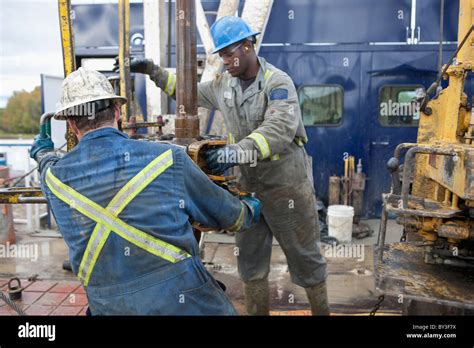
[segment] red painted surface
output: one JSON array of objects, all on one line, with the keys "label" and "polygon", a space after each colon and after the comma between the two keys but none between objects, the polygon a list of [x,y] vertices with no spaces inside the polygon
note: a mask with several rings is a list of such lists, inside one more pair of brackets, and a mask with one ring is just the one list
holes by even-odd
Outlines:
[{"label": "red painted surface", "polygon": [[[22,298],[16,302],[28,315],[49,316],[85,316],[88,302],[83,288],[79,282],[71,281],[62,281],[40,280],[33,282],[23,279],[21,283],[24,289],[22,293]],[[4,301],[0,300],[0,316],[14,316],[18,314],[11,308]],[[0,290],[6,294],[8,291],[7,285],[8,279],[0,278]]]}]

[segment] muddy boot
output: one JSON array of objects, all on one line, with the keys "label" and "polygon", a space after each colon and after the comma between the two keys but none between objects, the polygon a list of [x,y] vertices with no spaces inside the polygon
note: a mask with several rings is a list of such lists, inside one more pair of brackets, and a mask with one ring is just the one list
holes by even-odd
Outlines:
[{"label": "muddy boot", "polygon": [[259,280],[248,282],[244,282],[245,301],[246,305],[246,310],[248,315],[261,315],[259,316],[269,315],[269,288],[268,279]]},{"label": "muddy boot", "polygon": [[307,295],[311,308],[312,315],[316,316],[320,316],[329,315],[330,313],[328,302],[326,282],[324,281],[312,287],[305,288]]}]

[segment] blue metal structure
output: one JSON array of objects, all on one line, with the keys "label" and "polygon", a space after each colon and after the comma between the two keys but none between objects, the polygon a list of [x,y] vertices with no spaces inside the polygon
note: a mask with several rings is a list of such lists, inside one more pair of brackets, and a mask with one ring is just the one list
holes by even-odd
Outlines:
[{"label": "blue metal structure", "polygon": [[[387,159],[391,157],[397,143],[416,141],[416,122],[387,124],[380,120],[380,103],[387,90],[407,89],[426,88],[435,80],[438,68],[438,57],[440,22],[440,0],[418,0],[416,8],[416,34],[419,38],[419,44],[407,44],[411,15],[411,0],[276,0],[265,33],[260,55],[290,75],[299,91],[304,92],[311,86],[336,86],[340,102],[341,118],[333,124],[306,125],[309,138],[307,146],[308,153],[313,156],[313,168],[317,195],[325,201],[327,197],[329,175],[343,175],[343,156],[347,153],[361,160],[368,178],[365,203],[366,217],[378,216],[381,208],[381,193],[389,190],[390,180],[385,167]],[[113,4],[97,5],[78,5],[73,7],[76,50],[79,60],[83,57],[116,56],[118,43],[117,6]],[[458,13],[458,1],[446,0],[444,10],[443,63],[456,49]],[[131,32],[132,52],[143,54],[143,24],[142,4],[131,3]],[[219,0],[202,0],[210,25],[214,20]],[[136,87],[143,110],[146,110],[142,76],[136,79]],[[171,47],[172,63],[174,67],[175,49]],[[172,23],[172,42],[174,42],[174,23]],[[241,1],[239,13],[245,2]]]}]

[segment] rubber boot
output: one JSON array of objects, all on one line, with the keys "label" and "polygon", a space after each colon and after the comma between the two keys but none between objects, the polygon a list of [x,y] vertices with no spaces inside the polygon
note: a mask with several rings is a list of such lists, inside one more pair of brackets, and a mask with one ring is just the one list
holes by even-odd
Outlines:
[{"label": "rubber boot", "polygon": [[313,316],[326,316],[330,314],[330,309],[329,309],[327,293],[326,280],[312,287],[305,288],[309,302],[311,307],[311,311]]},{"label": "rubber boot", "polygon": [[244,282],[245,301],[246,305],[246,310],[248,315],[264,316],[269,315],[269,288],[268,279],[265,279],[248,282]]}]

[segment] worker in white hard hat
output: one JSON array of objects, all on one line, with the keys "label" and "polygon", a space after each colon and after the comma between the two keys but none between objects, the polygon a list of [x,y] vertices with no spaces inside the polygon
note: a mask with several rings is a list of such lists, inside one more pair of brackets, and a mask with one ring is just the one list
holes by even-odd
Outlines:
[{"label": "worker in white hard hat", "polygon": [[[295,86],[288,75],[257,55],[254,46],[256,33],[239,17],[229,16],[216,20],[211,29],[215,48],[214,53],[219,55],[227,71],[218,75],[214,80],[198,84],[198,105],[210,109],[216,109],[221,112],[228,131],[228,144],[225,148],[208,151],[208,167],[219,174],[232,167],[237,169],[239,186],[243,191],[256,192],[262,203],[262,218],[259,223],[247,231],[236,235],[238,270],[244,285],[247,313],[266,316],[269,312],[269,285],[268,280],[273,236],[277,239],[287,259],[292,281],[306,290],[313,315],[329,315],[326,281],[327,274],[326,261],[320,251],[320,234],[311,163],[303,145],[308,141],[303,124]],[[175,97],[176,76],[154,64],[152,60],[134,57],[130,64],[131,71],[148,74],[155,84],[171,97]],[[257,165],[251,161],[253,153],[257,153],[258,159]]]},{"label": "worker in white hard hat", "polygon": [[217,282],[205,269],[199,257],[199,249],[191,227],[192,221],[211,227],[242,231],[258,220],[259,204],[257,199],[250,197],[240,200],[212,182],[181,148],[168,144],[133,140],[116,128],[120,115],[120,105],[126,102],[125,98],[115,95],[111,85],[105,76],[96,71],[80,68],[65,79],[62,87],[60,108],[54,116],[58,119],[65,119],[79,141],[77,146],[61,158],[55,155],[52,140],[44,136],[36,139],[30,154],[39,162],[42,181],[42,190],[49,203],[60,230],[68,246],[72,269],[84,286],[92,315],[138,314],[191,315],[232,315],[237,312]]}]

